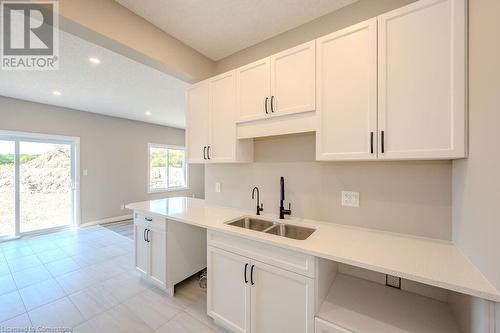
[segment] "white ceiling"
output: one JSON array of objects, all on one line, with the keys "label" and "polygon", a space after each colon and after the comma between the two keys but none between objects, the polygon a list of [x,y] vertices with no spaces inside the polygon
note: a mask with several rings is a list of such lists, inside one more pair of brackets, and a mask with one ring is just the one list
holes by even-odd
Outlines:
[{"label": "white ceiling", "polygon": [[[135,120],[181,128],[185,128],[184,91],[188,84],[178,79],[127,58],[62,31],[60,31],[60,63],[59,70],[51,71],[1,71],[0,78],[0,95],[53,105]],[[88,58],[93,56],[101,59],[101,64],[97,65],[91,64]],[[62,95],[57,97],[51,93],[55,90],[61,91]],[[150,116],[144,115],[147,111],[151,112]]]},{"label": "white ceiling", "polygon": [[200,52],[213,60],[218,60],[253,45],[357,1],[357,0],[211,0],[114,0],[135,13],[141,16],[164,31]]}]

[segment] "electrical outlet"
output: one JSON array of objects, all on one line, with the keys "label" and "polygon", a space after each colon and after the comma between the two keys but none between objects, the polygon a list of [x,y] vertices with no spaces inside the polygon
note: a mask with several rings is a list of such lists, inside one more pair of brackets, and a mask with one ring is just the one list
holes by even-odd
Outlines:
[{"label": "electrical outlet", "polygon": [[83,169],[83,173],[82,171],[83,175],[83,176],[87,176],[88,174],[88,169]]},{"label": "electrical outlet", "polygon": [[216,182],[215,185],[215,191],[216,193],[220,193],[221,191],[221,184],[220,182]]},{"label": "electrical outlet", "polygon": [[396,276],[391,276],[393,275],[386,274],[386,286],[393,287],[391,288],[401,289],[401,278]]},{"label": "electrical outlet", "polygon": [[359,192],[343,191],[341,192],[342,200],[342,206],[355,207],[359,207]]}]

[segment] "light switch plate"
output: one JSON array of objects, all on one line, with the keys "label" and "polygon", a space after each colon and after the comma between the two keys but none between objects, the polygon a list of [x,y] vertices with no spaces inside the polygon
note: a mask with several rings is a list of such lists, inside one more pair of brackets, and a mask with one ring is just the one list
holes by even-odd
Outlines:
[{"label": "light switch plate", "polygon": [[341,195],[342,199],[342,206],[355,207],[359,207],[359,192],[346,191],[342,191]]},{"label": "light switch plate", "polygon": [[221,191],[221,184],[220,182],[216,182],[215,185],[215,191],[216,193],[220,193]]},{"label": "light switch plate", "polygon": [[87,176],[88,174],[88,169],[83,169],[83,173],[82,171],[83,175],[83,176]]}]

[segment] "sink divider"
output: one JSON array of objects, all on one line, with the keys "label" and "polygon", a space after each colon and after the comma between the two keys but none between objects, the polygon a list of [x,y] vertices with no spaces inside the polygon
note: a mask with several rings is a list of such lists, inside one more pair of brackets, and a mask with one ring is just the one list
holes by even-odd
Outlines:
[{"label": "sink divider", "polygon": [[263,230],[262,232],[266,233],[274,228],[275,228],[281,225],[280,223],[275,222],[273,225]]}]

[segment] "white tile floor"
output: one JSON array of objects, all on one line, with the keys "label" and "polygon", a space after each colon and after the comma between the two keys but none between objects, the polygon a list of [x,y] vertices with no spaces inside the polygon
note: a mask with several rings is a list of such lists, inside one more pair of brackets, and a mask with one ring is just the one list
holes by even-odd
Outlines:
[{"label": "white tile floor", "polygon": [[206,314],[206,292],[199,288],[196,277],[187,280],[176,287],[176,296],[172,297],[142,279],[133,267],[133,241],[108,229],[99,226],[84,229],[64,231],[32,238],[0,243],[0,331],[16,327],[54,327],[73,328],[73,332],[120,332],[205,333],[222,332]]}]

